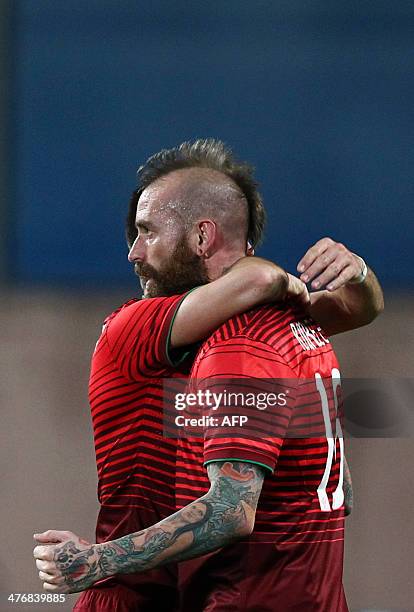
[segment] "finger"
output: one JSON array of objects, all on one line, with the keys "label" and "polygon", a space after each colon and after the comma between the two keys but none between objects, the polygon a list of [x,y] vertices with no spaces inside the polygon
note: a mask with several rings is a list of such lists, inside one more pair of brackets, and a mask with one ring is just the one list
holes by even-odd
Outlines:
[{"label": "finger", "polygon": [[358,256],[352,253],[351,254],[351,260],[350,262],[353,267],[353,269],[352,276],[350,280],[356,280],[354,279],[360,277],[364,269],[365,265],[365,264],[364,260]]},{"label": "finger", "polygon": [[33,551],[33,555],[36,559],[40,559],[49,561],[53,561],[55,549],[54,545],[49,545],[47,546],[36,546]]},{"label": "finger", "polygon": [[303,289],[306,286],[300,279],[289,273],[287,273],[288,279],[287,295],[290,296],[294,296],[299,294]]},{"label": "finger", "polygon": [[299,279],[295,277],[291,276],[288,289],[288,298],[296,300],[301,302],[305,302],[309,299],[309,293],[306,284]]},{"label": "finger", "polygon": [[303,306],[308,306],[310,303],[310,296],[308,291],[307,289],[301,293],[300,296],[300,301]]},{"label": "finger", "polygon": [[58,593],[61,592],[66,592],[64,591],[64,587],[65,586],[61,585],[52,584],[48,582],[44,582],[43,584],[43,588],[45,591]]},{"label": "finger", "polygon": [[350,265],[343,269],[340,275],[335,279],[327,284],[326,289],[330,291],[334,291],[340,288],[346,284],[350,280],[354,277],[354,269],[352,265]]},{"label": "finger", "polygon": [[48,530],[44,532],[39,534],[34,534],[33,536],[36,541],[43,543],[58,543],[66,540],[72,536],[71,532],[55,530]]},{"label": "finger", "polygon": [[287,293],[286,299],[299,305],[306,308],[310,302],[310,298],[308,290],[305,284],[301,281],[292,276],[290,280],[290,285],[289,289]]},{"label": "finger", "polygon": [[43,585],[43,589],[50,592],[59,593],[69,593],[78,592],[82,590],[82,588],[69,587],[65,582],[61,582],[63,583],[57,585],[49,583],[50,582],[44,582]]},{"label": "finger", "polygon": [[36,566],[38,570],[43,571],[52,575],[55,575],[57,571],[57,568],[55,563],[51,561],[45,561],[38,559],[36,561]]},{"label": "finger", "polygon": [[314,261],[306,270],[300,277],[302,281],[306,283],[311,281],[324,271],[338,256],[338,251],[334,248],[330,248],[317,257]]},{"label": "finger", "polygon": [[315,277],[312,283],[312,287],[315,289],[326,285],[335,278],[332,277],[332,271],[337,277],[347,268],[345,275],[341,276],[341,285],[358,275],[359,265],[355,255],[348,250],[345,246],[340,243],[336,243],[333,247],[326,252],[323,257],[329,256],[330,259],[334,255],[335,257],[324,271],[320,272],[320,277]]},{"label": "finger", "polygon": [[61,584],[65,581],[64,580],[63,576],[59,575],[54,575],[41,571],[40,570],[38,574],[40,579],[43,582],[47,582],[51,584]]},{"label": "finger", "polygon": [[306,272],[309,267],[314,261],[318,257],[323,254],[326,250],[334,244],[334,241],[330,238],[327,237],[320,240],[313,245],[305,254],[299,262],[297,268],[298,272],[302,273]]},{"label": "finger", "polygon": [[348,258],[337,258],[318,276],[312,281],[312,288],[317,289],[321,287],[325,286],[335,279],[339,277],[343,270],[345,270],[349,265]]}]

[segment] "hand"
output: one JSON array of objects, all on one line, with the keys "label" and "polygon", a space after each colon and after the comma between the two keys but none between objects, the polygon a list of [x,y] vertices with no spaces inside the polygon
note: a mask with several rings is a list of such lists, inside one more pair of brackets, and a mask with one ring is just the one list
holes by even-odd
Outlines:
[{"label": "hand", "polygon": [[69,593],[82,591],[90,586],[103,577],[96,545],[91,544],[71,532],[64,531],[49,530],[43,533],[34,535],[35,540],[42,545],[35,546],[33,553],[39,573],[39,577],[45,590],[58,593]]},{"label": "hand", "polygon": [[303,308],[307,309],[310,304],[310,298],[308,290],[305,283],[303,281],[287,272],[288,280],[288,287],[286,293],[286,301],[294,302],[300,304]]},{"label": "hand", "polygon": [[356,279],[361,275],[363,264],[362,259],[350,251],[342,244],[334,241],[328,237],[320,240],[308,250],[302,259],[298,263],[297,269],[301,274],[300,278],[303,282],[307,283],[311,282],[311,287],[316,290],[325,287],[329,291],[333,291]]}]

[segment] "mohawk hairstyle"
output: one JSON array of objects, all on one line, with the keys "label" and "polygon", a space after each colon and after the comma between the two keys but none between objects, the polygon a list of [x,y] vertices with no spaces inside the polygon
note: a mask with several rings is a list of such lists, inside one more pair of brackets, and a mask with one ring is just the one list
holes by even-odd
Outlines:
[{"label": "mohawk hairstyle", "polygon": [[128,244],[132,245],[137,235],[135,224],[136,211],[139,198],[145,188],[159,178],[179,169],[190,168],[209,168],[220,172],[230,178],[239,188],[246,199],[249,213],[247,239],[254,248],[262,242],[265,223],[265,212],[260,194],[258,190],[258,185],[253,176],[253,167],[246,163],[236,160],[231,150],[221,141],[211,138],[184,142],[180,145],[170,149],[164,149],[148,158],[144,165],[139,167],[137,174],[138,180],[138,187],[132,194],[130,201],[126,225],[126,236]]}]

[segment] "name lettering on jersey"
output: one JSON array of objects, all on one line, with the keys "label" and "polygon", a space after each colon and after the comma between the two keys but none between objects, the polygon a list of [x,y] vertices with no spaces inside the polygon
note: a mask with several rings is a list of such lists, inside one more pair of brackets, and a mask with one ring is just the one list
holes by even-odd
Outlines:
[{"label": "name lettering on jersey", "polygon": [[296,339],[305,351],[313,350],[321,347],[325,345],[330,343],[328,339],[323,336],[322,331],[320,327],[314,328],[310,327],[303,323],[299,322],[295,322],[290,324],[291,329]]}]

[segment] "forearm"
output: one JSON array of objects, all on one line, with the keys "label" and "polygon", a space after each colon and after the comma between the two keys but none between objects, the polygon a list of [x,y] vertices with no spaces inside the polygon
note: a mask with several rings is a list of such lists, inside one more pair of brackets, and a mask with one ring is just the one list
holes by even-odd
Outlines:
[{"label": "forearm", "polygon": [[185,560],[218,549],[235,540],[251,533],[254,523],[256,508],[264,478],[263,469],[253,464],[235,461],[211,462],[207,468],[211,486],[207,494],[155,525],[139,532],[129,534],[114,541],[91,545],[72,532],[51,530],[34,536],[40,544],[33,550],[40,576],[46,590],[57,592],[78,592],[86,589],[99,580],[116,574],[142,572],[169,562]]},{"label": "forearm", "polygon": [[[222,275],[215,283],[221,282],[227,294],[231,296],[237,303],[239,308],[247,306],[251,307],[264,303],[281,301],[285,298],[288,285],[288,275],[279,265],[271,261],[255,256],[244,257],[235,262],[231,267],[223,271]],[[211,282],[206,288],[210,289],[214,286]]]},{"label": "forearm", "polygon": [[170,341],[173,349],[200,341],[231,317],[264,303],[281,301],[285,298],[288,285],[288,278],[286,272],[274,263],[257,257],[243,257],[232,266],[219,278],[189,293],[180,305],[174,320]]},{"label": "forearm", "polygon": [[[177,529],[170,531],[172,524],[170,518],[181,520],[183,511],[181,511],[156,526],[97,546],[99,561],[103,577],[121,573],[132,573],[143,572],[167,563],[185,560],[213,551],[226,545],[244,534],[242,521],[235,517],[224,519],[217,530],[212,531],[212,524],[208,525],[205,532],[193,532],[176,537]],[[206,497],[202,500],[209,504],[210,499]],[[212,521],[216,521],[218,517],[213,515]]]},{"label": "forearm", "polygon": [[377,278],[372,270],[368,268],[367,276],[363,282],[358,284],[354,284],[348,283],[338,290],[340,298],[349,314],[353,319],[361,325],[367,324],[374,320],[382,311],[384,307],[383,293]]},{"label": "forearm", "polygon": [[181,561],[202,555],[220,548],[243,536],[247,533],[245,519],[240,507],[233,507],[227,516],[223,516],[223,510],[222,505],[217,506],[217,500],[209,494],[196,501],[205,503],[213,513],[203,529],[190,530],[180,535],[180,527],[174,528],[174,524],[183,522],[187,507],[156,525],[143,531],[128,535],[113,541],[96,545],[101,578],[123,573],[134,573],[143,572],[168,563]]},{"label": "forearm", "polygon": [[311,301],[310,312],[311,316],[320,323],[327,333],[332,335],[363,326],[373,321],[382,311],[384,307],[383,292],[373,271],[369,269],[364,282],[357,284],[348,283],[333,291],[318,291],[310,294]]},{"label": "forearm", "polygon": [[55,557],[56,565],[65,577],[65,582],[71,592],[83,590],[98,580],[117,574],[143,572],[170,562],[176,562],[195,557],[220,548],[239,538],[249,534],[253,528],[255,511],[263,480],[261,469],[246,463],[226,462],[209,464],[208,470],[212,486],[207,494],[157,524],[139,532],[129,534],[116,540],[91,546],[83,550],[72,539],[60,547]]}]

